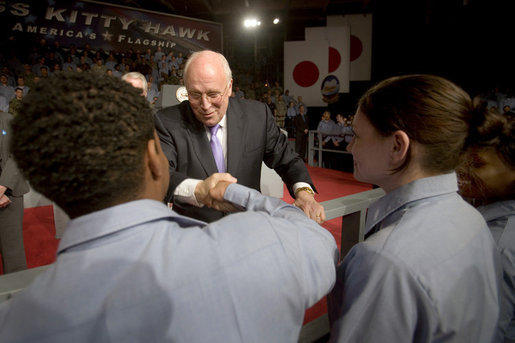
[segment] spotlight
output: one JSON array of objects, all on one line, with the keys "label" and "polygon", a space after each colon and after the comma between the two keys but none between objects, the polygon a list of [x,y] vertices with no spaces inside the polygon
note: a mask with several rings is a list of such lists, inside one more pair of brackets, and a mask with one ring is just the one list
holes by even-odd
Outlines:
[{"label": "spotlight", "polygon": [[244,27],[249,28],[253,28],[261,25],[261,23],[258,19],[254,18],[244,19]]},{"label": "spotlight", "polygon": [[274,18],[273,21],[274,26],[275,25],[279,23],[280,21],[280,19],[278,18]]}]

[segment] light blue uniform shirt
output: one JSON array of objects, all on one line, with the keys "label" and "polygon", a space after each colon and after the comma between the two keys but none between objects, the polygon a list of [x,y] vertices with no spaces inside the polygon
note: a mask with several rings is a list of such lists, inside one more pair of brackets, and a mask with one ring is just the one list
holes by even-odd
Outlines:
[{"label": "light blue uniform shirt", "polygon": [[[501,317],[501,336],[504,336],[507,342],[515,342],[515,200],[506,200],[479,207],[477,208],[487,222],[501,255],[504,274],[503,282],[504,298],[503,314]],[[503,341],[501,337],[500,341]]]},{"label": "light blue uniform shirt", "polygon": [[258,192],[239,185],[229,185],[224,198],[248,209],[209,224],[178,215],[159,202],[151,200],[134,201],[79,217],[69,222],[59,246],[57,261],[27,288],[10,300],[0,305],[0,342],[189,342],[297,342],[305,310],[330,291],[335,281],[335,263],[338,254],[334,239],[330,233],[305,216],[301,210],[278,199],[263,196]]},{"label": "light blue uniform shirt", "polygon": [[451,173],[417,180],[391,191],[369,207],[366,225],[367,232],[375,232],[364,241],[353,247],[337,270],[337,282],[329,298],[329,311],[332,328],[331,342],[338,342],[490,342],[495,333],[499,316],[498,284],[501,272],[500,259],[493,240],[482,216],[457,194],[457,182],[455,174]]},{"label": "light blue uniform shirt", "polygon": [[318,131],[324,135],[334,135],[337,128],[336,123],[332,120],[321,120],[318,125],[317,127],[317,131]]},{"label": "light blue uniform shirt", "polygon": [[293,118],[297,115],[296,109],[293,107],[288,107],[287,113],[287,117],[292,119]]}]

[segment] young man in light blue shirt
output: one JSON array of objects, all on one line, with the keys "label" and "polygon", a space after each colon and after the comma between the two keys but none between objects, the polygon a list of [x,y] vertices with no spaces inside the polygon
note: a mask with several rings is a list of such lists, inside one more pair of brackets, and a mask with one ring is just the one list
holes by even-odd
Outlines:
[{"label": "young man in light blue shirt", "polygon": [[69,73],[63,72],[35,86],[27,97],[25,105],[12,123],[18,134],[13,141],[13,155],[33,187],[57,203],[71,218],[59,245],[56,262],[23,291],[0,306],[0,333],[3,341],[72,342],[243,342],[297,342],[305,310],[331,290],[335,280],[336,244],[331,234],[308,218],[300,209],[242,186],[230,174],[214,174],[199,185],[208,205],[223,210],[245,210],[209,224],[179,215],[162,203],[169,183],[169,166],[154,129],[151,107],[138,90],[121,80],[91,73]]}]

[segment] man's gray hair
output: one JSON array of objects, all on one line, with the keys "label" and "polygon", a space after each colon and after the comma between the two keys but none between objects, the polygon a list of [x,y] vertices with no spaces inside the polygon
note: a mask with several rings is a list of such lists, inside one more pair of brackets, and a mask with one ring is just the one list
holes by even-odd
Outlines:
[{"label": "man's gray hair", "polygon": [[198,51],[191,54],[191,55],[187,60],[184,69],[184,82],[186,83],[188,71],[191,64],[191,63],[203,53],[208,52],[210,52],[216,55],[223,67],[224,72],[226,76],[226,82],[228,83],[232,78],[232,72],[230,68],[229,64],[226,58],[221,54],[217,52],[209,50],[201,50],[203,51]]},{"label": "man's gray hair", "polygon": [[146,79],[144,75],[138,72],[130,72],[125,74],[120,78],[124,81],[126,81],[130,79],[137,79],[141,80],[143,88],[143,94],[147,94],[148,90],[148,84]]}]

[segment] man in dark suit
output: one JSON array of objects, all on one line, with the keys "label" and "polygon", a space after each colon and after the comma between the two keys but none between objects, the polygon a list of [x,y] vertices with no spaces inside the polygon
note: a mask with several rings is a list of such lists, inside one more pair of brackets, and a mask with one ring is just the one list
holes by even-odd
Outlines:
[{"label": "man in dark suit", "polygon": [[[209,207],[211,202],[208,191],[209,187],[204,180],[213,174],[217,174],[216,180],[232,180],[234,176],[240,184],[259,190],[261,163],[263,162],[278,173],[285,183],[297,206],[303,209],[308,216],[320,223],[325,220],[324,208],[314,199],[314,187],[303,160],[288,146],[286,136],[281,133],[268,106],[260,102],[230,97],[233,83],[231,70],[224,56],[212,51],[203,51],[192,54],[185,65],[184,78],[189,100],[175,106],[166,108],[158,112],[155,118],[157,131],[170,165],[170,185],[166,200],[173,203],[173,209],[182,214],[209,222],[221,218],[224,214]],[[212,137],[219,142],[223,155],[222,161],[216,162],[210,144]],[[216,127],[213,135],[210,130]]]},{"label": "man in dark suit", "polygon": [[27,268],[23,239],[23,216],[24,212],[23,199],[23,195],[29,191],[28,185],[20,173],[14,161],[11,157],[9,146],[12,133],[10,122],[12,115],[4,112],[0,112],[0,252],[2,259],[4,273],[8,273],[22,270]]},{"label": "man in dark suit", "polygon": [[299,108],[299,112],[294,119],[294,124],[296,133],[295,140],[295,149],[297,153],[301,158],[305,159],[306,148],[308,132],[309,132],[308,120],[306,115],[304,106],[300,104]]}]

